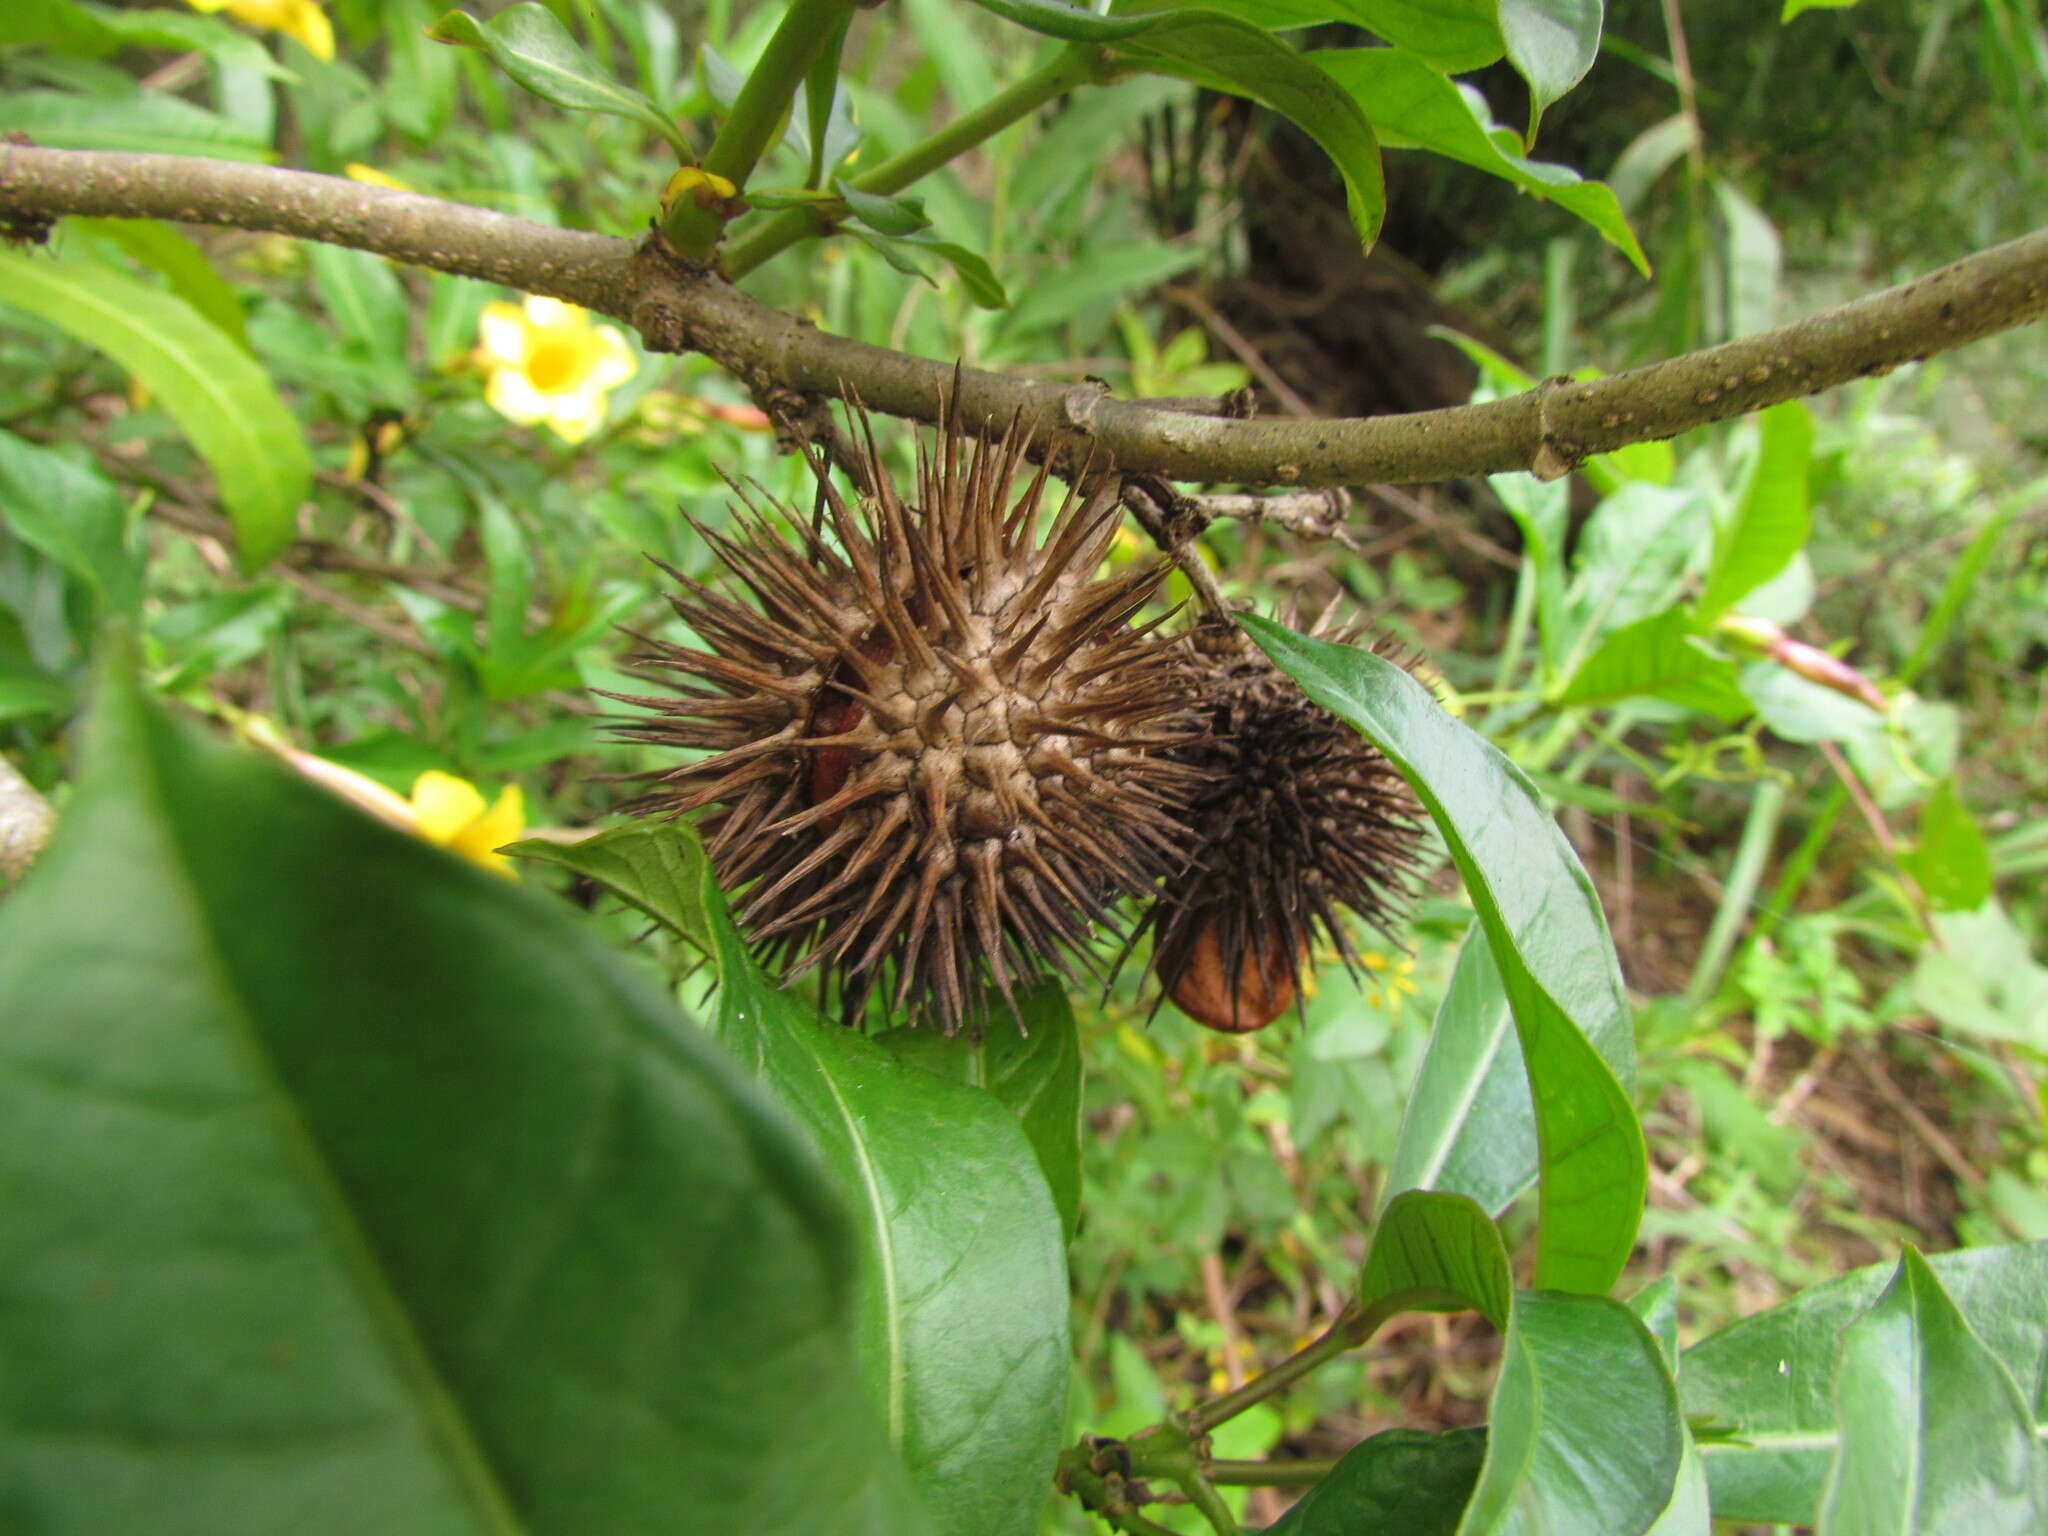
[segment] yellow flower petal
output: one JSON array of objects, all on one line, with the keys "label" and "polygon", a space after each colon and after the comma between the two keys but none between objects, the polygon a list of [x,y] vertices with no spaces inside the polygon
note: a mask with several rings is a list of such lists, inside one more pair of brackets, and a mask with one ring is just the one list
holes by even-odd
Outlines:
[{"label": "yellow flower petal", "polygon": [[296,40],[317,58],[330,62],[334,56],[332,24],[316,0],[226,0],[229,14],[251,25],[278,31]]},{"label": "yellow flower petal", "polygon": [[526,359],[529,333],[521,307],[510,303],[494,302],[485,306],[479,318],[479,356],[484,361],[514,368],[522,366]]},{"label": "yellow flower petal", "polygon": [[532,425],[547,419],[553,406],[548,396],[537,390],[524,372],[510,368],[493,371],[487,384],[486,397],[491,406],[501,414],[522,425]]},{"label": "yellow flower petal", "polygon": [[461,833],[485,814],[486,804],[480,792],[467,781],[439,771],[431,770],[420,775],[413,787],[411,800],[419,836],[439,846],[450,846]]},{"label": "yellow flower petal", "polygon": [[603,422],[605,413],[605,400],[602,392],[595,390],[581,393],[558,395],[551,401],[547,419],[550,427],[566,442],[573,444],[581,443],[591,436]]},{"label": "yellow flower petal", "polygon": [[544,328],[573,323],[585,312],[555,298],[529,294],[524,301],[524,318],[529,325]]},{"label": "yellow flower petal", "polygon": [[608,390],[628,382],[637,372],[638,360],[622,333],[616,327],[598,326],[593,329],[594,348],[590,368],[590,384],[598,390]]},{"label": "yellow flower petal", "polygon": [[492,873],[517,880],[517,872],[509,859],[493,850],[518,839],[524,830],[525,818],[523,792],[518,785],[508,785],[488,811],[465,828],[449,846],[456,852]]},{"label": "yellow flower petal", "polygon": [[408,184],[374,167],[360,163],[348,163],[344,169],[344,174],[350,179],[360,183],[405,192],[416,190]]}]

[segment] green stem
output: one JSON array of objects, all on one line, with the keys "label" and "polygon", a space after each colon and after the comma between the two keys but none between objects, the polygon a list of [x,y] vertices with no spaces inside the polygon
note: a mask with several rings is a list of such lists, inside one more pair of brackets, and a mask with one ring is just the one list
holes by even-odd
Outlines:
[{"label": "green stem", "polygon": [[1330,1473],[1336,1464],[1335,1458],[1275,1461],[1250,1461],[1212,1460],[1206,1466],[1207,1479],[1214,1485],[1252,1487],[1309,1487],[1319,1482]]},{"label": "green stem", "polygon": [[[700,166],[705,173],[723,177],[742,189],[762,154],[768,149],[788,111],[797,88],[826,44],[839,35],[853,7],[851,0],[793,0],[741,90]],[[700,207],[691,195],[678,196],[664,223],[664,234],[682,255],[698,261],[708,256],[723,232],[724,218],[717,210]]]},{"label": "green stem", "polygon": [[1785,801],[1785,787],[1778,779],[1765,779],[1757,788],[1723,895],[1697,959],[1684,999],[1687,1009],[1697,1009],[1711,997],[1721,981],[1766,866],[1773,845]]},{"label": "green stem", "polygon": [[1214,1487],[1200,1472],[1191,1472],[1179,1479],[1179,1483],[1192,1505],[1209,1523],[1220,1536],[1240,1536],[1240,1528],[1235,1518]]},{"label": "green stem", "polygon": [[1204,1434],[1296,1381],[1329,1360],[1363,1341],[1354,1336],[1359,1318],[1353,1309],[1349,1310],[1321,1336],[1267,1372],[1219,1398],[1196,1406],[1185,1415],[1190,1430]]},{"label": "green stem", "polygon": [[[1090,44],[1066,46],[1048,62],[977,109],[962,116],[931,137],[851,181],[855,189],[885,196],[899,191],[941,167],[1078,85],[1107,80],[1109,65],[1100,50]],[[812,209],[786,209],[732,245],[725,257],[727,276],[736,281],[798,241],[825,232],[829,221]],[[707,155],[706,168],[715,170]]]}]

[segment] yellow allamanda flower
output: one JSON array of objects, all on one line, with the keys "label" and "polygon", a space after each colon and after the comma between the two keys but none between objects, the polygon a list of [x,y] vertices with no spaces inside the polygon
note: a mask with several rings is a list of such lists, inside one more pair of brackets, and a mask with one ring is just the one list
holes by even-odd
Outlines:
[{"label": "yellow allamanda flower", "polygon": [[1361,962],[1377,984],[1367,995],[1367,1000],[1373,1007],[1384,1007],[1392,1018],[1399,1019],[1404,998],[1415,995],[1417,988],[1412,976],[1415,961],[1405,955],[1391,961],[1385,954],[1370,950],[1360,956]]},{"label": "yellow allamanda flower", "polygon": [[330,62],[334,56],[334,38],[331,23],[317,0],[187,0],[194,9],[209,13],[224,10],[233,17],[249,25],[279,32],[296,40],[317,58]]},{"label": "yellow allamanda flower", "polygon": [[523,792],[518,785],[506,785],[495,803],[487,805],[482,794],[467,781],[439,771],[428,771],[415,780],[410,805],[418,837],[450,850],[493,873],[516,880],[517,874],[509,859],[493,850],[519,838],[525,826]]},{"label": "yellow allamanda flower", "polygon": [[487,375],[486,398],[495,409],[519,425],[546,424],[569,444],[588,438],[604,420],[606,394],[635,375],[638,360],[617,328],[593,324],[587,311],[554,299],[528,295],[523,304],[491,303],[482,312],[476,363]]},{"label": "yellow allamanda flower", "polygon": [[410,185],[372,166],[357,162],[351,162],[344,167],[344,176],[359,183],[404,192],[412,192],[417,190]]}]

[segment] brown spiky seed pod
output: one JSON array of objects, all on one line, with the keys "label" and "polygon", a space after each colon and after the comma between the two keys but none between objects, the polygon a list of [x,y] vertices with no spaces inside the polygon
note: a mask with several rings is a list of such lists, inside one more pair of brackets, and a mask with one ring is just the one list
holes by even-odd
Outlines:
[{"label": "brown spiky seed pod", "polygon": [[965,444],[956,418],[934,447],[920,446],[914,501],[896,491],[862,422],[865,493],[852,508],[819,469],[822,530],[787,536],[751,501],[726,535],[700,530],[752,606],[682,577],[671,602],[704,648],[653,643],[640,665],[674,675],[675,697],[627,699],[659,713],[625,726],[627,736],[712,754],[662,774],[635,807],[666,814],[695,813],[716,872],[750,938],[787,980],[820,968],[852,1017],[887,969],[895,1002],[953,1031],[970,1018],[985,979],[1006,997],[1050,963],[1068,974],[1120,897],[1144,889],[1185,862],[1185,814],[1196,772],[1171,755],[1192,740],[1184,647],[1130,623],[1161,582],[1157,566],[1096,579],[1121,518],[1115,484],[1080,482],[1042,528],[1047,471],[1026,472],[1023,429]]},{"label": "brown spiky seed pod", "polygon": [[[1419,808],[1398,772],[1355,729],[1313,702],[1234,625],[1200,624],[1185,637],[1191,664],[1202,672],[1208,732],[1180,754],[1204,776],[1192,812],[1195,865],[1160,896],[1142,921],[1153,932],[1153,966],[1165,996],[1196,1022],[1233,1034],[1263,1028],[1293,1004],[1320,934],[1349,968],[1358,960],[1341,913],[1347,910],[1384,929],[1405,897],[1422,828]],[[1331,634],[1327,614],[1315,631],[1326,638],[1353,641],[1352,634]]]}]

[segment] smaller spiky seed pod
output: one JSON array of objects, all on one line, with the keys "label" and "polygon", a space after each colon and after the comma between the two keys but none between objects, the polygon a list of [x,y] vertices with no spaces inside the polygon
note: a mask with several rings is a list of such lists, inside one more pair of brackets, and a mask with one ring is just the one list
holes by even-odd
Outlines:
[{"label": "smaller spiky seed pod", "polygon": [[1121,517],[1113,482],[1069,490],[1040,536],[1047,470],[1024,476],[1025,430],[967,447],[956,415],[932,452],[921,446],[914,503],[893,487],[864,422],[864,477],[874,491],[851,508],[818,465],[822,527],[797,547],[751,503],[730,535],[698,530],[754,601],[752,607],[682,577],[672,603],[706,648],[652,643],[640,666],[681,677],[673,697],[626,699],[658,713],[625,726],[628,737],[712,753],[661,775],[631,809],[699,816],[708,852],[750,938],[789,979],[819,967],[853,1016],[885,968],[893,968],[895,1001],[953,1031],[969,1018],[984,979],[1013,1002],[1013,986],[1051,964],[1069,974],[1119,900],[1181,867],[1187,804],[1201,774],[1173,755],[1195,738],[1183,646],[1130,622],[1159,587],[1161,567],[1096,578]]},{"label": "smaller spiky seed pod", "polygon": [[[1314,703],[1236,627],[1209,622],[1184,637],[1191,665],[1204,673],[1209,733],[1180,754],[1205,780],[1191,811],[1195,863],[1156,900],[1142,922],[1154,934],[1153,965],[1165,997],[1200,1024],[1234,1034],[1263,1028],[1293,1004],[1319,932],[1349,968],[1358,962],[1341,913],[1348,910],[1384,929],[1406,894],[1421,831],[1420,812],[1404,781],[1377,750],[1344,721]],[[1328,613],[1315,632],[1346,641],[1350,635],[1329,635]]]}]

